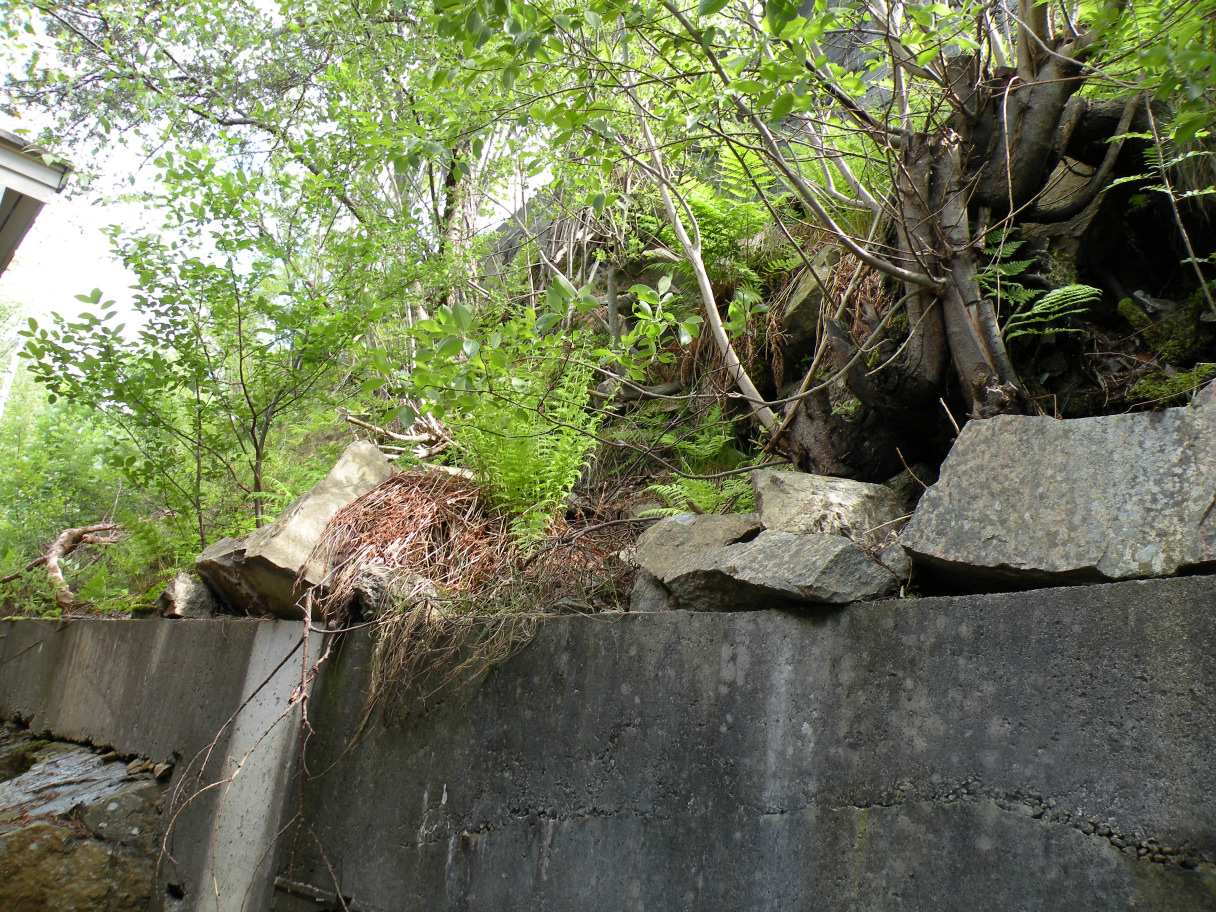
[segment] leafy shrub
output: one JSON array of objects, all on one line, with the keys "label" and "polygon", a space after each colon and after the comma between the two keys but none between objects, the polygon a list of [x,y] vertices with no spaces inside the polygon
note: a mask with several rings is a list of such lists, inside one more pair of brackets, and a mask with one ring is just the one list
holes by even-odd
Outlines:
[{"label": "leafy shrub", "polygon": [[515,363],[514,376],[500,385],[492,385],[471,397],[464,411],[448,413],[447,423],[465,466],[474,472],[495,508],[513,517],[510,528],[520,542],[532,542],[544,537],[551,521],[565,507],[566,500],[579,478],[594,443],[594,436],[601,414],[589,409],[589,389],[595,372],[591,364],[572,352],[570,358],[554,361],[539,359]]}]

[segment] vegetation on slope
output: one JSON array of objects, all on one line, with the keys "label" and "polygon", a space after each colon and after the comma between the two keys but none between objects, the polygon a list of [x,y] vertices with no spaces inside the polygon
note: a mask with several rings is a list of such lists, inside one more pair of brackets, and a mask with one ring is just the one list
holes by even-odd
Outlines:
[{"label": "vegetation on slope", "polygon": [[[728,509],[742,504],[733,471],[763,461],[792,462],[804,470],[881,480],[908,462],[941,460],[959,422],[1001,413],[1085,414],[1172,401],[1213,362],[1211,137],[1216,9],[1211,0],[1081,3],[768,3],[594,1],[570,8],[544,0],[442,0],[438,3],[196,0],[150,11],[127,0],[0,0],[9,64],[2,105],[12,113],[44,108],[55,124],[40,141],[85,162],[89,149],[123,141],[145,151],[158,187],[148,195],[163,224],[113,230],[114,251],[139,275],[136,314],[118,313],[102,290],[81,289],[91,311],[75,320],[27,324],[21,412],[11,409],[0,432],[5,481],[3,538],[8,611],[50,605],[37,571],[21,572],[65,526],[111,518],[125,530],[121,543],[79,549],[70,572],[80,601],[117,609],[150,603],[167,574],[210,541],[260,525],[323,472],[355,425],[407,438],[398,458],[472,470],[524,549],[567,534],[564,524],[632,521],[635,506]],[[697,455],[710,438],[732,453],[727,471]]]}]

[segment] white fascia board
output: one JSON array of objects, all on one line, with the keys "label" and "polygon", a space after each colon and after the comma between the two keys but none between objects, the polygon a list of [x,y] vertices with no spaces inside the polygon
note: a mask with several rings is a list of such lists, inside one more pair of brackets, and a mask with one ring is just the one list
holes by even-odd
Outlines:
[{"label": "white fascia board", "polygon": [[38,152],[23,146],[18,138],[4,131],[0,131],[0,183],[24,194],[46,202],[66,185],[68,166],[62,163],[47,164]]},{"label": "white fascia board", "polygon": [[0,188],[7,188],[43,203],[47,202],[55,196],[58,191],[54,188],[20,173],[7,169],[0,163]]}]

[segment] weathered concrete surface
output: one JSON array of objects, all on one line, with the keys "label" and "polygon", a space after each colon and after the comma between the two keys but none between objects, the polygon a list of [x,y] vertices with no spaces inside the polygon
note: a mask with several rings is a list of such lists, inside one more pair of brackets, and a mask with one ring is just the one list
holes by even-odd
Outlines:
[{"label": "weathered concrete surface", "polygon": [[1212,910],[1216,896],[1216,578],[1197,577],[1026,593],[877,603],[815,614],[674,612],[606,619],[557,619],[544,623],[536,641],[464,697],[437,703],[412,724],[364,724],[360,705],[370,651],[366,637],[350,635],[314,704],[305,810],[327,859],[306,836],[279,880],[276,909],[311,909],[339,885],[352,910],[597,910],[907,910]]},{"label": "weathered concrete surface", "polygon": [[927,491],[899,539],[918,564],[940,577],[965,584],[1027,586],[1167,576],[1186,568],[1216,566],[1216,405],[1062,421],[1047,418],[1010,416],[968,422],[944,464],[940,481]]},{"label": "weathered concrete surface", "polygon": [[[222,912],[265,909],[277,845],[267,835],[279,829],[295,762],[296,715],[288,703],[293,689],[301,682],[301,624],[284,622],[164,620],[129,621],[0,622],[0,717],[24,719],[31,730],[147,758],[156,763],[175,762],[165,817],[174,821],[169,843],[172,860],[161,863],[152,909]],[[224,786],[206,788],[230,778],[238,762],[242,773]],[[223,866],[212,884],[212,860]],[[210,892],[217,884],[222,894],[218,902]]]}]

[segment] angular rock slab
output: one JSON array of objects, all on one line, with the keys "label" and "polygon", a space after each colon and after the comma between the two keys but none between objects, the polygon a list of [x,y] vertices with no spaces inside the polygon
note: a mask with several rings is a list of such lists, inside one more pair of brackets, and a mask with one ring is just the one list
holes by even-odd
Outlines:
[{"label": "angular rock slab", "polygon": [[1008,416],[968,422],[944,464],[940,481],[927,491],[899,540],[916,562],[943,578],[967,584],[1053,585],[1170,576],[1181,570],[1216,563],[1216,408],[1210,395],[1201,405],[1155,412],[1069,420]]},{"label": "angular rock slab", "polygon": [[897,495],[885,486],[826,476],[760,469],[751,475],[761,522],[769,530],[801,534],[841,535],[860,544],[877,545],[898,529],[900,518],[905,515]]},{"label": "angular rock slab", "polygon": [[666,572],[657,578],[670,593],[673,607],[694,610],[725,611],[788,607],[815,604],[844,604],[884,597],[898,590],[898,580],[858,546],[842,536],[763,531],[753,539],[716,548],[692,551],[666,567]]},{"label": "angular rock slab", "polygon": [[763,528],[756,514],[727,515],[709,514],[680,514],[664,518],[647,529],[639,538],[636,545],[636,560],[640,567],[659,580],[665,580],[672,568],[685,562],[697,555],[756,537]]},{"label": "angular rock slab", "polygon": [[207,547],[195,560],[195,572],[220,602],[233,612],[255,616],[274,617],[265,598],[243,575],[244,561],[244,540],[225,537]]},{"label": "angular rock slab", "polygon": [[238,540],[225,539],[204,551],[196,561],[195,567],[200,576],[234,608],[264,609],[279,617],[297,619],[301,617],[296,582],[301,573],[308,584],[315,585],[322,581],[327,570],[325,566],[309,558],[327,524],[338,511],[392,475],[392,465],[371,442],[358,441],[349,445],[330,473],[310,490],[294,501],[272,523]]}]

